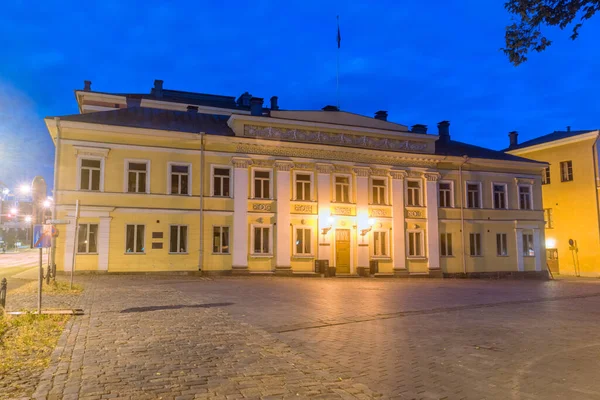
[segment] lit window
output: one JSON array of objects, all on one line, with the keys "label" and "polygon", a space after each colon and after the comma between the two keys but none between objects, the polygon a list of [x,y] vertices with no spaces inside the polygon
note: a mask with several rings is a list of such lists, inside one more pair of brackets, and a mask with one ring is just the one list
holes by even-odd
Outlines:
[{"label": "lit window", "polygon": [[573,174],[572,161],[563,161],[565,162],[560,162],[560,166],[561,180],[562,182],[571,181],[573,180]]},{"label": "lit window", "polygon": [[77,253],[97,253],[97,246],[98,224],[80,224],[78,230],[78,238]]},{"label": "lit window", "polygon": [[542,174],[542,185],[549,184],[551,183],[550,171],[550,167],[545,167]]},{"label": "lit window", "polygon": [[529,257],[535,256],[534,246],[533,239],[533,234],[523,234],[523,255]]},{"label": "lit window", "polygon": [[296,179],[296,200],[303,201],[311,201],[311,174],[301,174],[299,173],[295,175]]},{"label": "lit window", "polygon": [[373,233],[374,247],[374,256],[388,256],[387,237],[387,231],[376,231]]},{"label": "lit window", "polygon": [[254,198],[259,199],[270,199],[270,189],[271,171],[254,170]]},{"label": "lit window", "polygon": [[507,198],[506,184],[493,184],[493,203],[495,209],[507,209],[507,203],[506,196]]},{"label": "lit window", "polygon": [[214,226],[213,229],[213,253],[220,254],[229,254],[230,250],[229,249],[229,227],[223,226]]},{"label": "lit window", "polygon": [[498,256],[506,256],[508,255],[507,246],[507,234],[503,233],[500,233],[496,235],[497,255]]},{"label": "lit window", "polygon": [[184,195],[189,195],[189,177],[190,169],[189,165],[180,165],[174,164],[170,166],[170,182],[171,180],[170,192],[171,194]]},{"label": "lit window", "polygon": [[438,184],[439,188],[439,207],[452,207],[452,186],[450,182],[441,182]]},{"label": "lit window", "polygon": [[467,208],[480,208],[481,206],[480,197],[481,193],[480,188],[480,184],[476,183],[467,183]]},{"label": "lit window", "polygon": [[169,253],[187,253],[187,239],[188,227],[185,225],[170,225],[170,244]]},{"label": "lit window", "polygon": [[213,196],[226,197],[230,197],[230,178],[231,170],[228,168],[221,168],[215,167],[213,170]]},{"label": "lit window", "polygon": [[421,206],[421,181],[409,180],[407,182],[407,206]]},{"label": "lit window", "polygon": [[470,233],[469,235],[470,249],[470,255],[473,256],[480,256],[482,255],[481,250],[481,234],[479,233]]},{"label": "lit window", "polygon": [[408,254],[411,257],[423,257],[422,232],[408,232],[409,249]]},{"label": "lit window", "polygon": [[532,208],[531,195],[531,186],[519,186],[519,205],[520,209],[525,210],[531,210]]},{"label": "lit window", "polygon": [[349,195],[349,188],[350,186],[349,177],[343,176],[335,176],[335,198],[336,202],[346,203],[350,202]]},{"label": "lit window", "polygon": [[128,182],[127,189],[129,193],[146,193],[147,166],[147,162],[128,162]]},{"label": "lit window", "polygon": [[311,245],[311,240],[312,232],[310,228],[296,228],[295,254],[300,255],[308,255],[312,254]]},{"label": "lit window", "polygon": [[126,253],[144,253],[145,251],[144,241],[145,227],[144,225],[126,225]]},{"label": "lit window", "polygon": [[386,204],[385,194],[386,190],[386,184],[385,179],[372,179],[372,198],[373,204],[382,205]]},{"label": "lit window", "polygon": [[81,159],[80,182],[80,189],[84,190],[97,191],[101,190],[100,189],[101,161],[93,159]]},{"label": "lit window", "polygon": [[452,248],[452,234],[450,233],[441,233],[440,237],[441,255],[444,256],[451,256],[453,255]]},{"label": "lit window", "polygon": [[254,240],[253,253],[256,254],[271,254],[270,247],[270,227],[254,227],[254,235],[253,242]]}]

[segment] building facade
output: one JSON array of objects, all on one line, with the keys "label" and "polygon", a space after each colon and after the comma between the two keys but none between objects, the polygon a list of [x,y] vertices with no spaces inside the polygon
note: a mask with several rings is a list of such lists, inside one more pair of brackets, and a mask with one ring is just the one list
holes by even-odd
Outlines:
[{"label": "building facade", "polygon": [[[75,93],[81,114],[45,119],[56,148],[55,192],[56,218],[73,222],[58,229],[56,260],[58,268],[69,272],[75,251],[76,270],[119,272],[158,271],[202,271],[206,273],[250,273],[315,274],[315,260],[327,260],[338,274],[363,275],[376,260],[379,275],[409,276],[413,275],[512,274],[545,275],[544,226],[540,173],[546,164],[454,141],[450,137],[448,121],[438,123],[439,135],[427,134],[425,125],[409,127],[387,121],[387,112],[380,111],[373,118],[340,111],[330,105],[319,111],[281,111],[274,96],[269,107],[263,107],[263,100],[246,93],[237,98],[162,89],[162,81],[156,81],[150,94],[114,94],[91,91],[91,82]],[[75,225],[75,201],[80,203],[78,230]]]},{"label": "building facade", "polygon": [[510,146],[506,151],[511,154],[549,163],[542,176],[542,191],[546,226],[547,263],[553,273],[558,273],[563,275],[600,276],[600,204],[597,196],[600,185],[598,143],[600,131],[596,130],[568,131],[558,131],[518,144],[517,132],[512,132]]}]

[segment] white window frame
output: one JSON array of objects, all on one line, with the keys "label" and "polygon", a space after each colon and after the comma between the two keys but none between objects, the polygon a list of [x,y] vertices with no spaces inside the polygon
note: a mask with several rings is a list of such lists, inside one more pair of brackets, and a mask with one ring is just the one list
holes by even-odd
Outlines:
[{"label": "white window frame", "polygon": [[[424,205],[424,196],[423,194],[424,190],[424,186],[423,181],[424,180],[416,178],[418,179],[405,179],[406,182],[405,187],[405,202],[406,206],[411,207],[423,207]],[[418,203],[417,205],[413,205],[409,204],[409,191],[408,182],[415,182],[419,183],[419,190]]]},{"label": "white window frame", "polygon": [[[529,184],[518,184],[517,190],[518,196],[518,205],[520,210],[533,210],[533,185]],[[521,187],[525,187],[528,188],[529,192],[529,208],[522,208],[521,205]]]},{"label": "white window frame", "polygon": [[[189,226],[185,224],[170,224],[169,227],[169,240],[168,244],[169,248],[169,254],[189,254]],[[180,239],[181,227],[186,227],[186,248],[184,252],[179,251],[180,245]],[[172,233],[171,231],[172,227],[177,227],[177,251],[173,252],[172,250],[171,252],[171,245]]]},{"label": "white window frame", "polygon": [[[143,193],[150,194],[150,164],[151,166],[150,160],[144,159],[124,159],[124,177],[123,192],[130,194],[138,194]],[[134,163],[142,163],[146,164],[146,188],[145,192],[128,192],[129,168],[129,162]]]},{"label": "white window frame", "polygon": [[[521,249],[524,258],[525,257],[535,257],[534,237],[534,233],[530,232],[523,232],[522,235],[523,249]],[[528,251],[524,251],[527,244],[529,244],[529,240],[526,240],[526,238],[530,238],[531,240],[530,242],[533,253],[534,254],[529,254]]]},{"label": "white window frame", "polygon": [[[425,231],[418,229],[412,230],[406,230],[406,250],[407,258],[412,259],[421,259],[426,258],[425,241],[424,243],[425,235]],[[419,239],[420,244],[421,254],[419,255],[410,255],[410,235],[416,233],[420,233],[420,241]]]},{"label": "white window frame", "polygon": [[541,184],[544,185],[552,184],[551,183],[551,177],[550,166],[543,168],[543,170]]},{"label": "white window frame", "polygon": [[[350,174],[333,174],[332,177],[333,181],[332,192],[333,203],[346,204],[353,203],[353,176]],[[348,202],[342,202],[337,199],[337,187],[336,178],[338,177],[344,177],[348,178]]]},{"label": "white window frame", "polygon": [[[76,230],[77,237],[76,248],[76,254],[84,254],[91,255],[98,254],[98,244],[99,240],[98,240],[100,229],[100,223],[79,223]],[[88,225],[87,231],[86,242],[86,251],[82,252],[79,251],[79,237],[80,229],[82,225]],[[96,252],[90,252],[89,249],[90,225],[97,225],[96,236]]]},{"label": "white window frame", "polygon": [[[231,233],[232,231],[231,226],[227,225],[213,225],[212,228],[211,232],[212,238],[212,254],[219,255],[227,255],[231,254]],[[219,228],[220,236],[220,251],[215,253],[214,248],[214,232],[215,228]],[[223,243],[222,238],[223,232],[223,228],[228,228],[228,249],[225,253],[223,250]]]},{"label": "white window frame", "polygon": [[[492,204],[492,208],[495,209],[508,209],[508,184],[503,182],[492,182],[491,184]],[[495,193],[494,186],[503,186],[504,188],[504,203],[505,207],[501,208],[497,208],[495,204]]]},{"label": "white window frame", "polygon": [[[81,191],[92,192],[104,192],[104,185],[105,163],[105,158],[104,156],[77,154],[77,169],[76,174],[77,190]],[[82,161],[83,159],[96,160],[100,161],[100,176],[99,189],[98,191],[89,189],[81,189],[81,177]]]},{"label": "white window frame", "polygon": [[[389,205],[389,197],[388,192],[389,194],[388,188],[389,184],[387,176],[370,176],[369,183],[369,192],[370,204],[378,206],[381,205]],[[379,203],[375,203],[375,199],[373,195],[373,190],[375,186],[373,182],[375,180],[381,180],[384,182],[383,189],[382,202]]]},{"label": "white window frame", "polygon": [[[313,201],[314,197],[313,195],[314,193],[315,188],[314,179],[314,172],[310,171],[296,170],[293,174],[293,200],[296,201]],[[305,175],[309,175],[310,177],[310,188],[309,199],[307,200],[301,200],[296,197],[298,197],[297,188],[296,181],[297,183],[297,175],[300,175],[298,174]]]},{"label": "white window frame", "polygon": [[[215,164],[211,164],[210,175],[210,196],[220,198],[233,198],[233,190],[234,186],[233,183],[233,170],[232,166],[228,165]],[[229,196],[217,195],[214,194],[214,185],[215,169],[228,169],[230,174],[229,177]]]},{"label": "white window frame", "polygon": [[[146,252],[147,230],[145,224],[131,223],[125,223],[124,229],[125,231],[124,237],[125,239],[125,254],[128,255],[144,255],[148,252]],[[142,252],[127,252],[127,226],[130,226],[128,225],[132,225],[136,227],[134,230],[134,247],[137,240],[137,226],[144,226],[144,236],[143,245],[144,251]]]},{"label": "white window frame", "polygon": [[[450,245],[448,245],[448,237],[450,237],[452,242],[452,233],[450,232],[441,232],[440,235],[440,256],[443,257],[452,257],[454,256],[453,251],[453,243]],[[443,234],[446,238],[445,245],[446,243],[445,249],[442,245],[443,241],[442,243],[441,237]],[[445,252],[447,254],[442,254]]]},{"label": "white window frame", "polygon": [[[465,196],[464,200],[465,208],[468,209],[482,209],[483,207],[483,194],[482,185],[481,181],[466,181],[465,183],[464,190]],[[478,193],[479,207],[469,207],[468,198],[469,198],[468,185],[474,185],[474,184],[478,185],[479,189],[478,188]]]},{"label": "white window frame", "polygon": [[[314,258],[315,244],[315,238],[312,226],[304,225],[293,225],[293,257],[299,257]],[[298,229],[306,230],[310,230],[310,253],[297,253],[296,243],[298,239],[297,234]]]},{"label": "white window frame", "polygon": [[[496,256],[501,257],[509,257],[508,244],[508,235],[507,233],[499,232],[501,233],[496,233]],[[498,238],[504,238],[500,240],[501,247],[506,250],[506,254],[500,254],[501,250],[503,250],[498,248]]]},{"label": "white window frame", "polygon": [[[561,182],[569,182],[574,181],[573,161],[571,160],[567,160],[559,162],[559,167]],[[568,163],[570,163],[571,175],[571,179],[564,179],[565,177],[568,178],[568,169],[569,171]],[[566,169],[566,177],[563,173],[563,164],[565,165]]]},{"label": "white window frame", "polygon": [[[269,258],[273,257],[273,224],[250,224],[251,230],[250,254],[255,257],[269,257]],[[255,228],[269,228],[269,253],[256,253],[254,248]]]},{"label": "white window frame", "polygon": [[[191,196],[193,191],[192,190],[193,179],[192,176],[192,163],[171,161],[167,163],[167,187],[166,194],[171,195],[180,196],[184,196],[186,195]],[[172,193],[171,190],[171,182],[172,166],[188,166],[188,193],[184,194]]]},{"label": "white window frame", "polygon": [[[469,256],[472,257],[482,257],[483,255],[483,246],[482,241],[483,241],[482,237],[483,235],[479,232],[470,232],[469,235]],[[479,237],[479,250],[478,254],[472,254],[471,249],[471,235],[478,235]],[[477,246],[475,246],[475,250],[477,250]]]},{"label": "white window frame", "polygon": [[440,180],[438,183],[438,204],[440,204],[439,200],[440,198],[440,189],[439,184],[445,183],[450,184],[450,203],[449,207],[448,205],[442,207],[441,205],[438,207],[445,208],[453,208],[455,207],[454,194],[454,181],[452,180]]},{"label": "white window frame", "polygon": [[[272,168],[252,168],[251,175],[251,182],[250,180],[251,187],[251,191],[252,199],[261,200],[274,200],[273,186],[274,174]],[[256,171],[269,172],[269,198],[262,197],[258,199],[255,194],[255,175]]]},{"label": "white window frame", "polygon": [[[391,251],[390,246],[390,231],[385,229],[378,229],[373,231],[372,244],[372,257],[378,259],[379,259],[386,258],[384,259],[390,258]],[[385,234],[385,238],[384,243],[386,252],[384,253],[386,254],[376,254],[375,237],[376,232],[380,234],[383,233]]]}]

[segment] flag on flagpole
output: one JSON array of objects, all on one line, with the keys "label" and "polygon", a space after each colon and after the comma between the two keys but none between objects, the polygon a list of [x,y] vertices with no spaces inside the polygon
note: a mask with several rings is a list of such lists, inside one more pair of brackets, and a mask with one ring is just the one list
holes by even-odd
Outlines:
[{"label": "flag on flagpole", "polygon": [[337,17],[337,42],[338,50],[341,46],[341,36],[339,24],[339,14]]}]

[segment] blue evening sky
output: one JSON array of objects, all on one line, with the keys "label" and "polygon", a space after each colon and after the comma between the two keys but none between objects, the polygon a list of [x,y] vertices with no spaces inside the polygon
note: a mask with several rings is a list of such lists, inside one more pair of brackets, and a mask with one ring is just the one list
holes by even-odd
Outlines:
[{"label": "blue evening sky", "polygon": [[266,99],[278,94],[282,109],[317,109],[336,102],[336,14],[340,15],[342,42],[340,54],[341,109],[371,116],[377,110],[388,110],[390,120],[408,125],[427,123],[430,132],[437,132],[436,123],[447,118],[451,123],[451,135],[455,139],[496,149],[507,147],[509,130],[520,131],[520,141],[571,126],[575,129],[600,128],[598,105],[600,62],[597,40],[600,35],[600,15],[583,26],[579,40],[568,40],[568,32],[548,31],[555,42],[545,53],[533,54],[526,64],[514,68],[502,52],[504,29],[511,21],[503,6],[504,0],[354,1],[201,1],[187,2],[106,0],[94,2],[68,0],[31,2],[14,0],[2,3],[0,18],[0,180],[12,186],[42,174],[51,188],[54,150],[42,118],[77,113],[73,90],[82,88],[84,79],[93,80],[92,90],[112,92],[149,92],[154,79],[164,79],[166,88],[237,96],[245,91]]}]

